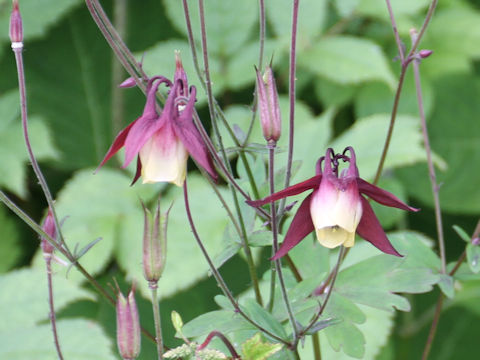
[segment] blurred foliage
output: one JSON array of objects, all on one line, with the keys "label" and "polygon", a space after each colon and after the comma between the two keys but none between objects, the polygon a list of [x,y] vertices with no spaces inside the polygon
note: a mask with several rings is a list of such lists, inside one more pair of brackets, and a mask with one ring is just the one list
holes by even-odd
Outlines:
[{"label": "blurred foliage", "polygon": [[[170,310],[177,310],[186,321],[183,332],[201,343],[211,329],[225,331],[246,353],[284,360],[286,352],[271,344],[271,339],[258,338],[253,327],[237,316],[222,296],[214,281],[189,229],[180,189],[162,185],[129,185],[134,169],[104,168],[93,174],[112,140],[115,123],[128,124],[142,112],[144,97],[137,89],[114,91],[112,80],[112,52],[94,24],[82,0],[20,0],[25,32],[25,63],[32,144],[56,196],[59,215],[65,219],[63,230],[70,247],[80,249],[97,238],[103,238],[79,261],[106,286],[114,278],[138,283],[140,297],[149,295],[141,270],[142,213],[139,198],[152,206],[161,191],[164,210],[173,203],[169,224],[167,266],[159,284],[165,341],[171,347],[181,345],[169,320]],[[399,114],[381,185],[423,211],[414,215],[374,206],[384,227],[417,230],[392,233],[391,239],[405,259],[391,259],[359,239],[343,265],[332,298],[321,320],[329,326],[320,333],[321,353],[325,359],[396,359],[417,358],[423,349],[439,289],[455,297],[447,299],[430,359],[468,358],[480,325],[478,247],[467,246],[467,261],[454,278],[439,276],[439,260],[432,248],[436,235],[433,204],[417,110],[412,71],[408,72],[399,107]],[[299,17],[295,160],[297,182],[313,175],[315,163],[329,145],[340,151],[347,145],[355,146],[362,178],[373,178],[383,146],[399,72],[395,44],[384,0],[302,0]],[[435,52],[421,64],[424,101],[439,182],[449,262],[454,262],[466,245],[450,228],[457,223],[470,235],[480,214],[480,125],[479,118],[480,76],[480,7],[475,0],[441,1],[420,47]],[[40,252],[33,259],[36,235],[22,228],[12,213],[0,205],[0,319],[0,358],[19,359],[55,357],[48,320],[44,265]],[[254,64],[258,66],[258,5],[256,0],[228,1],[205,1],[213,90],[229,122],[241,136],[246,134],[252,118],[251,106],[255,80]],[[179,48],[190,82],[199,88],[198,110],[206,126],[209,122],[204,91],[196,74],[187,39],[181,2],[176,0],[127,1],[125,39],[139,61],[144,53],[144,70],[149,74],[174,75],[174,50]],[[240,306],[278,336],[286,337],[290,328],[278,292],[272,315],[249,299],[249,279],[240,243],[228,223],[226,213],[206,181],[191,166],[188,178],[191,207],[199,232],[236,296],[242,294]],[[36,220],[41,221],[46,205],[28,163],[21,132],[15,66],[7,35],[11,0],[0,0],[0,186]],[[61,343],[67,359],[115,359],[113,310],[95,297],[77,270],[54,264],[54,282]],[[291,0],[266,0],[267,34],[263,64],[272,61],[278,81],[283,122],[276,161],[279,169],[285,165],[288,136],[288,57],[291,23]],[[304,326],[317,308],[317,302],[308,296],[329,272],[336,256],[307,240],[290,253],[304,279],[299,285],[286,269],[286,277],[297,318]],[[264,289],[268,294],[270,251],[263,226],[249,207],[243,207]],[[408,49],[410,27],[420,27],[430,0],[392,0],[400,34]],[[262,196],[267,193],[264,143],[258,123],[254,123],[248,157]],[[201,50],[197,1],[189,1],[197,47]],[[139,300],[142,323],[152,331],[148,300]],[[301,359],[313,359],[310,337],[300,349]],[[248,188],[244,167],[239,160],[236,167],[240,182]],[[120,119],[113,119],[112,103],[120,95]],[[227,148],[236,150],[224,127],[220,128]],[[146,343],[141,358],[150,359],[154,348]],[[229,205],[232,200],[225,185],[219,188]],[[101,1],[110,15],[116,1]],[[283,183],[283,171],[278,172],[278,187]],[[422,296],[408,294],[429,292],[436,283],[434,291]],[[286,230],[291,217],[281,226]],[[394,308],[411,312],[394,313]]]}]

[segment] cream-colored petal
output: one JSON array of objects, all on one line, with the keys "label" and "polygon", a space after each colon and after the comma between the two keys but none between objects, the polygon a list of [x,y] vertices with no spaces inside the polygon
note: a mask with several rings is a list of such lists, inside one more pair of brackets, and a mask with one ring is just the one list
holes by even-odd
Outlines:
[{"label": "cream-colored petal", "polygon": [[142,163],[142,177],[143,183],[170,182],[178,186],[182,186],[186,175],[186,169],[188,153],[184,145],[174,136],[172,130],[167,128],[158,132],[147,141],[140,151],[140,159]]},{"label": "cream-colored petal", "polygon": [[325,227],[320,229],[316,229],[317,240],[321,243],[320,244],[328,248],[333,248],[337,247],[346,243],[351,243],[351,238],[356,234],[348,232],[344,229],[335,226],[333,227]]}]

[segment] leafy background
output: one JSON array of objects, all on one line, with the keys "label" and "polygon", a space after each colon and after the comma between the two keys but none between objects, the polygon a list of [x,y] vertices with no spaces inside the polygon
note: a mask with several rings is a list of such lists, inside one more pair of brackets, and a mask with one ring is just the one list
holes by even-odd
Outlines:
[{"label": "leafy background", "polygon": [[[106,286],[115,277],[126,291],[128,282],[137,280],[142,294],[146,294],[141,275],[140,249],[142,218],[139,197],[151,203],[162,190],[164,208],[174,201],[170,223],[167,267],[160,285],[166,344],[172,346],[179,344],[169,320],[171,310],[177,310],[186,322],[211,311],[222,311],[212,298],[219,293],[186,225],[180,190],[160,185],[128,187],[132,169],[121,171],[115,164],[92,175],[113,137],[117,122],[125,125],[139,115],[144,97],[137,89],[123,90],[124,103],[112,110],[114,57],[80,0],[21,0],[25,32],[25,60],[32,143],[57,201],[61,217],[68,217],[63,228],[69,243],[82,245],[102,236],[101,240],[81,261]],[[312,175],[314,163],[329,144],[340,150],[348,144],[356,147],[362,177],[372,179],[382,147],[399,70],[391,28],[383,0],[302,0],[299,18],[297,127],[295,153],[299,168],[294,181]],[[388,273],[388,266],[399,266],[400,275],[418,267],[430,268],[412,289],[395,276],[376,287],[394,292],[426,292],[439,281],[443,291],[450,294],[454,289],[437,276],[438,260],[430,250],[435,234],[433,204],[419,127],[412,75],[409,71],[400,104],[399,117],[381,185],[423,210],[415,215],[375,207],[385,227],[416,230],[420,233],[399,233],[393,236],[396,245],[407,253],[412,243],[426,256],[395,265],[360,241],[339,279],[339,291],[331,305],[349,309],[343,322],[322,332],[321,341],[325,358],[405,359],[418,357],[423,347],[439,288],[424,295],[400,297],[394,294],[383,307],[371,307],[374,292],[349,294],[355,274]],[[422,63],[422,81],[430,134],[440,181],[448,261],[455,261],[465,245],[451,228],[456,223],[471,233],[480,213],[480,124],[478,120],[480,89],[480,7],[475,0],[442,0],[420,47],[434,50],[434,54]],[[49,358],[54,352],[50,345],[44,272],[36,236],[4,207],[0,205],[0,310],[4,325],[0,329],[0,358],[18,359]],[[251,113],[247,106],[251,102],[254,83],[253,65],[258,61],[258,20],[256,0],[231,1],[209,0],[206,4],[214,92],[225,109],[228,121],[246,130]],[[15,66],[7,36],[10,0],[0,0],[0,186],[36,220],[41,221],[46,205],[32,172],[21,140]],[[68,358],[116,359],[113,310],[93,292],[73,269],[66,280],[64,267],[55,267],[55,285],[61,340]],[[180,49],[190,81],[200,88],[188,48],[179,0],[143,0],[142,5],[128,0],[126,42],[139,58],[145,53],[144,69],[150,74],[173,75],[173,49]],[[480,330],[479,278],[469,275],[467,267],[458,275],[454,298],[447,300],[431,359],[469,358],[468,350]],[[243,256],[222,251],[233,243],[226,230],[227,216],[220,205],[204,210],[205,203],[215,197],[205,181],[193,171],[189,176],[193,212],[201,234],[219,262],[228,259],[221,270],[236,295],[246,291],[249,281]],[[281,96],[284,134],[279,143],[280,149],[287,147],[287,120],[288,53],[291,0],[266,1],[268,22],[265,60],[273,59]],[[421,25],[429,0],[392,1],[402,39],[408,44],[408,29]],[[328,269],[329,255],[317,247],[313,259],[311,248],[296,250],[306,272],[314,285]],[[153,331],[148,300],[139,300],[144,326]],[[261,271],[268,280],[268,249],[259,248],[257,254]],[[249,158],[260,182],[265,179],[261,155]],[[155,349],[144,340],[142,358],[152,358]],[[264,144],[259,127],[254,127],[251,141]],[[206,105],[200,97],[199,112],[207,120]],[[308,341],[302,353],[302,359],[312,358]],[[108,13],[112,14],[114,1],[102,1]],[[194,321],[186,330],[198,336]],[[251,231],[260,230],[260,224],[251,223]],[[279,153],[277,163],[284,161],[286,153]],[[391,312],[393,306],[410,312]],[[320,258],[327,268],[317,269]]]}]

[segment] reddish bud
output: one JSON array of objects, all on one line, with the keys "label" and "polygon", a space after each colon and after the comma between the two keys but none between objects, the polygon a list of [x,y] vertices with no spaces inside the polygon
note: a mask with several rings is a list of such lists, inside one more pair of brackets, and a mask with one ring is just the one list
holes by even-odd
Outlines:
[{"label": "reddish bud", "polygon": [[117,86],[120,88],[131,88],[136,86],[136,82],[134,78],[132,77],[130,77],[125,80],[119,85]]},{"label": "reddish bud", "polygon": [[163,272],[166,260],[167,231],[168,215],[170,208],[166,213],[160,214],[160,202],[158,202],[154,219],[152,215],[144,205],[142,204],[144,212],[144,225],[143,248],[143,265],[144,277],[150,284],[155,286]]},{"label": "reddish bud", "polygon": [[23,31],[22,20],[19,9],[18,2],[19,1],[15,0],[13,2],[13,8],[11,13],[10,20],[9,34],[13,47],[13,44],[18,43],[22,43],[23,41]]},{"label": "reddish bud", "polygon": [[[57,232],[55,220],[52,212],[50,208],[46,217],[43,223],[42,228],[46,234],[50,236],[54,240],[56,240]],[[50,257],[55,249],[53,245],[44,237],[41,237],[41,247],[45,258],[46,257]]]},{"label": "reddish bud", "polygon": [[126,360],[136,359],[140,353],[141,341],[140,325],[138,311],[134,296],[135,286],[133,286],[127,298],[118,290],[116,309],[117,333],[117,343],[120,355]]},{"label": "reddish bud", "polygon": [[430,50],[422,49],[424,50],[420,50],[419,53],[420,58],[426,58],[430,56],[433,52],[434,51]]},{"label": "reddish bud", "polygon": [[264,76],[262,77],[258,70],[256,70],[257,76],[257,90],[261,124],[264,137],[268,142],[272,141],[277,142],[281,134],[281,118],[276,85],[272,70],[271,68],[267,66]]}]

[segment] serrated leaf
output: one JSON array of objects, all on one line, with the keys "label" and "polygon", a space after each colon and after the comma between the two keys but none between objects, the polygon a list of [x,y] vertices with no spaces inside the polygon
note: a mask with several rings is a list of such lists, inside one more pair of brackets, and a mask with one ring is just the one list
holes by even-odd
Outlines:
[{"label": "serrated leaf", "polygon": [[[204,3],[205,11],[205,15],[206,31],[208,35],[208,48],[210,53],[221,57],[233,55],[248,39],[251,31],[257,20],[256,12],[250,11],[258,6],[255,0],[232,1],[215,0],[211,0]],[[187,36],[184,13],[182,3],[176,0],[166,0],[164,2],[168,16],[177,30]],[[196,44],[201,44],[201,38],[198,2],[189,0],[188,3],[194,36]]]},{"label": "serrated leaf", "polygon": [[[16,328],[29,329],[38,321],[48,319],[49,308],[46,300],[47,296],[47,281],[45,269],[37,269],[25,268],[0,275],[0,287],[2,290],[0,293],[0,316],[3,320],[0,323],[0,332],[7,333]],[[59,311],[73,301],[84,299],[94,299],[91,293],[77,286],[60,275],[54,273],[53,284],[56,311]],[[4,338],[2,334],[0,338]]]},{"label": "serrated leaf", "polygon": [[[24,26],[24,36],[26,40],[30,41],[35,38],[46,34],[50,27],[56,23],[69,11],[81,2],[80,0],[65,0],[59,3],[54,0],[44,0],[40,1],[36,0],[22,0],[20,7],[21,14]],[[0,3],[0,13],[0,41],[5,42],[8,40],[9,21],[11,10],[11,5],[7,1]]]},{"label": "serrated leaf", "polygon": [[[14,121],[10,121],[9,125],[5,126],[0,129],[0,152],[2,155],[2,160],[0,163],[0,172],[2,175],[0,178],[0,186],[5,188],[10,191],[23,198],[27,197],[27,188],[26,177],[27,171],[26,167],[29,161],[29,158],[26,150],[22,127],[18,117],[14,116]],[[58,159],[58,153],[53,144],[51,133],[43,121],[37,117],[34,116],[29,119],[29,135],[33,150],[37,160]],[[18,98],[16,105],[18,107]]]},{"label": "serrated leaf", "polygon": [[281,323],[262,307],[254,300],[249,298],[245,300],[245,302],[242,307],[244,312],[251,318],[261,326],[271,332],[275,335],[281,338],[286,340],[287,336],[286,332]]},{"label": "serrated leaf", "polygon": [[[327,0],[304,0],[299,8],[298,15],[298,44],[302,47],[309,46],[323,30],[327,16]],[[285,40],[284,42],[289,41],[291,36],[292,8],[292,2],[288,0],[279,0],[275,1],[269,1],[265,2],[266,8],[267,19],[272,23],[276,36]],[[315,16],[311,16],[314,12]]]},{"label": "serrated leaf", "polygon": [[[373,178],[376,171],[381,154],[385,137],[390,119],[390,116],[386,114],[376,114],[356,121],[354,125],[333,141],[332,146],[336,151],[341,151],[347,146],[353,146],[357,154],[357,162],[361,177],[366,179]],[[398,115],[394,135],[391,141],[385,164],[385,168],[393,168],[412,164],[426,160],[425,151],[423,147],[423,142],[418,120],[413,117],[405,115]],[[446,166],[438,157],[435,157],[437,165]]]},{"label": "serrated leaf", "polygon": [[282,348],[282,344],[275,344],[262,341],[262,337],[260,333],[258,333],[242,344],[242,352],[245,360],[265,360],[269,357],[277,352]]},{"label": "serrated leaf", "polygon": [[[101,326],[91,320],[77,319],[57,320],[59,338],[63,355],[66,359],[79,360],[91,359],[106,360],[116,360],[117,358],[112,352],[113,345],[111,340],[104,332]],[[0,358],[5,359],[17,360],[46,359],[53,359],[57,357],[52,338],[52,332],[50,324],[47,324],[29,327],[20,327],[0,332]]]},{"label": "serrated leaf", "polygon": [[231,332],[242,330],[249,330],[254,329],[252,325],[245,320],[238,314],[233,311],[221,310],[214,311],[205,313],[199,316],[185,324],[182,331],[185,337],[190,338],[209,334],[210,332],[215,330],[227,334]]},{"label": "serrated leaf", "polygon": [[384,82],[392,88],[395,86],[395,79],[388,65],[385,57],[380,47],[370,40],[348,36],[334,36],[324,38],[313,45],[310,49],[306,50],[301,58],[299,58],[299,65],[305,68],[319,76],[340,84],[357,84],[368,81],[379,80]]}]

